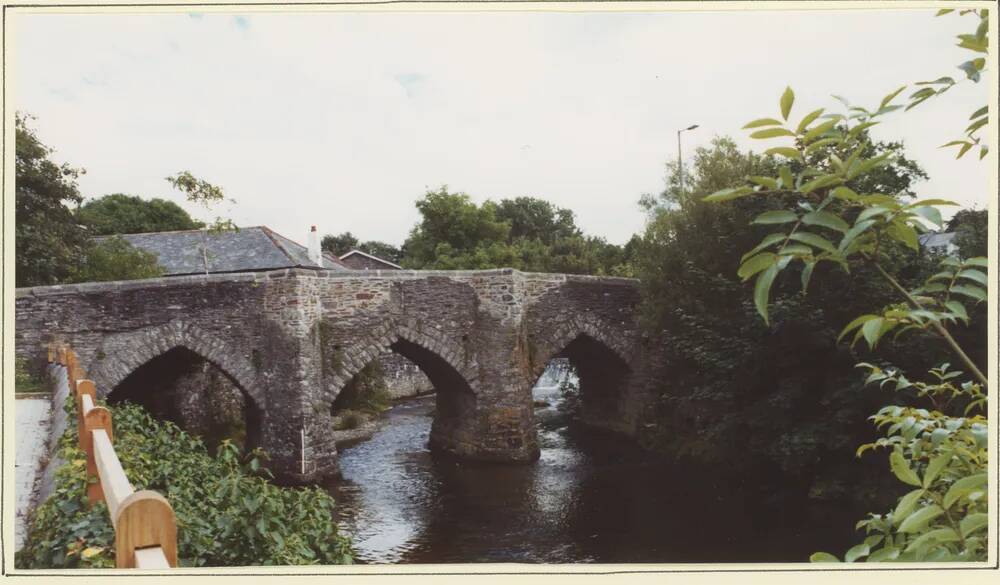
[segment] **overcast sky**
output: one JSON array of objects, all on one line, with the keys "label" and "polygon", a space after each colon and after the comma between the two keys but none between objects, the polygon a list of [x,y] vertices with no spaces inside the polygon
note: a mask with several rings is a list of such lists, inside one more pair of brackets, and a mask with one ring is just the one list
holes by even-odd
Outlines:
[{"label": "overcast sky", "polygon": [[[819,107],[839,108],[831,93],[870,107],[899,85],[944,76],[964,77],[956,66],[972,54],[955,47],[954,35],[968,31],[972,17],[933,17],[933,10],[856,10],[675,13],[343,13],[210,12],[199,14],[16,14],[14,74],[16,109],[35,115],[39,137],[56,151],[53,158],[87,169],[79,184],[87,198],[118,192],[173,199],[204,220],[207,214],[187,205],[163,178],[184,169],[223,187],[238,203],[229,214],[240,226],[264,225],[303,243],[311,223],[323,234],[349,230],[361,238],[400,244],[419,216],[412,203],[428,189],[445,184],[478,200],[534,195],[573,210],[582,229],[620,244],[644,226],[637,198],[662,190],[665,160],[676,158],[676,129],[697,123],[701,128],[684,134],[685,153],[727,133],[745,147],[767,148],[740,129],[750,119],[776,115],[778,97],[789,83],[798,94],[793,119]],[[877,137],[899,139],[932,177],[917,192],[985,207],[989,167],[972,155],[955,162],[953,150],[936,147],[960,135],[971,112],[987,102],[987,83],[965,84],[874,130]]]}]

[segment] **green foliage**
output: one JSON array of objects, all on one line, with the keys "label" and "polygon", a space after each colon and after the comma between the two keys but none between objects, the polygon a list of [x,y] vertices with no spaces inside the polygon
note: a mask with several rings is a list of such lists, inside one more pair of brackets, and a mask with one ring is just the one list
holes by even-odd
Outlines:
[{"label": "green foliage", "polygon": [[384,242],[372,240],[361,242],[348,230],[338,235],[325,235],[321,241],[321,248],[330,252],[339,257],[354,249],[358,250],[394,263],[399,263],[402,259],[402,251],[397,247]]},{"label": "green foliage", "polygon": [[947,231],[957,233],[954,242],[959,249],[959,255],[963,258],[969,258],[979,256],[986,256],[988,252],[988,214],[985,209],[979,210],[962,210],[956,213],[948,222]]},{"label": "green foliage", "polygon": [[[334,503],[328,494],[317,488],[284,488],[271,485],[261,464],[263,452],[257,451],[244,457],[232,443],[224,442],[214,458],[208,455],[202,442],[170,423],[157,421],[139,406],[127,404],[112,408],[115,426],[115,447],[125,471],[136,490],[149,489],[162,493],[170,502],[177,516],[179,557],[182,566],[226,566],[351,563],[350,541],[339,534],[331,516]],[[25,546],[15,559],[19,568],[109,567],[114,565],[114,532],[104,503],[88,508],[86,498],[85,456],[77,447],[76,425],[70,424],[61,440],[59,454],[67,463],[57,471],[56,492],[36,509]],[[75,418],[73,402],[67,399],[66,411]]]},{"label": "green foliage", "polygon": [[[165,178],[173,187],[185,194],[188,201],[210,210],[222,203],[227,202],[235,204],[235,199],[226,199],[222,188],[196,177],[190,172],[185,170]],[[208,226],[211,231],[219,232],[238,229],[232,220],[218,217]]]},{"label": "green foliage", "polygon": [[370,363],[355,375],[345,386],[338,395],[333,405],[333,411],[338,412],[352,410],[372,414],[377,414],[385,410],[390,405],[391,399],[381,365],[377,360]]},{"label": "green foliage", "polygon": [[[918,251],[918,234],[943,223],[938,206],[954,204],[938,198],[905,203],[890,193],[860,191],[850,182],[892,162],[891,154],[872,156],[864,131],[879,122],[878,118],[900,108],[891,104],[904,88],[891,92],[872,110],[848,105],[847,114],[827,114],[830,122],[809,126],[810,113],[793,129],[764,135],[755,130],[751,138],[793,138],[782,154],[791,161],[807,161],[810,153],[822,153],[824,159],[797,172],[783,171],[774,177],[747,180],[754,185],[730,187],[705,197],[704,201],[729,201],[758,194],[786,198],[784,211],[792,216],[776,237],[770,236],[744,255],[740,269],[746,279],[756,275],[754,298],[757,310],[766,324],[769,320],[770,290],[779,272],[801,263],[804,293],[814,267],[825,261],[849,274],[857,260],[870,267],[895,291],[897,299],[877,313],[858,316],[841,331],[841,338],[854,331],[854,342],[864,338],[872,350],[888,332],[895,330],[895,338],[908,331],[934,335],[961,361],[969,374],[951,370],[947,363],[930,370],[933,382],[911,382],[898,370],[862,363],[871,372],[866,382],[893,386],[904,404],[884,406],[871,418],[886,435],[858,449],[859,456],[869,448],[890,447],[889,468],[900,482],[916,488],[901,497],[891,513],[871,516],[857,524],[869,533],[864,542],[848,550],[843,560],[901,560],[906,561],[987,560],[985,527],[987,515],[985,488],[988,425],[985,413],[987,379],[949,331],[949,327],[970,321],[966,304],[986,301],[986,258],[943,258],[939,272],[929,276],[919,288],[908,289],[884,267],[892,265],[900,250]],[[784,119],[788,120],[794,96],[788,89],[778,102]],[[818,562],[838,561],[834,554],[816,553],[811,560]],[[930,410],[905,403],[930,401]],[[818,213],[826,214],[824,221],[814,221]],[[746,127],[760,127],[757,120]],[[967,374],[974,380],[960,381]]]},{"label": "green foliage", "polygon": [[636,245],[616,246],[596,237],[584,236],[575,223],[572,212],[539,199],[523,197],[476,205],[467,194],[449,192],[443,187],[437,191],[429,192],[415,204],[423,217],[404,244],[403,265],[409,268],[424,269],[482,269],[508,267],[529,271],[594,274],[631,275],[631,257]]},{"label": "green foliage", "polygon": [[[961,16],[970,15],[977,19],[977,26],[973,33],[958,35],[958,46],[973,52],[977,55],[957,66],[965,75],[965,79],[958,81],[949,76],[940,77],[932,81],[923,81],[915,84],[921,87],[910,95],[906,110],[913,108],[929,99],[943,94],[956,85],[968,81],[978,83],[986,70],[988,47],[988,28],[989,22],[987,9],[966,9],[958,11]],[[988,123],[988,106],[984,105],[971,114],[964,138],[950,141],[942,145],[942,148],[954,146],[958,147],[956,158],[960,158],[972,149],[978,147],[980,160],[988,154],[988,144],[984,143],[979,133]],[[953,13],[954,9],[943,9],[938,11],[937,16]],[[899,90],[888,99],[902,91],[905,87]]]},{"label": "green foliage", "polygon": [[349,231],[336,235],[325,235],[321,240],[321,248],[330,252],[339,257],[344,254],[357,247],[359,242],[357,238]]},{"label": "green foliage", "polygon": [[78,204],[82,199],[75,180],[85,171],[64,164],[58,165],[49,159],[53,150],[43,144],[28,123],[30,117],[19,113],[15,119],[15,283],[17,287],[51,285],[64,281],[80,262],[87,244],[87,233],[77,222],[67,204]]},{"label": "green foliage", "polygon": [[134,280],[158,277],[164,275],[164,270],[159,264],[155,254],[134,247],[121,237],[112,236],[93,242],[86,247],[85,256],[67,279],[70,282],[92,282],[126,280]]},{"label": "green foliage", "polygon": [[15,393],[45,392],[49,389],[43,379],[30,370],[28,359],[18,356],[15,359]]},{"label": "green foliage", "polygon": [[87,202],[77,210],[77,217],[90,231],[94,235],[109,235],[197,229],[203,226],[202,222],[196,221],[176,203],[158,198],[146,200],[139,197],[122,194],[110,194]]}]

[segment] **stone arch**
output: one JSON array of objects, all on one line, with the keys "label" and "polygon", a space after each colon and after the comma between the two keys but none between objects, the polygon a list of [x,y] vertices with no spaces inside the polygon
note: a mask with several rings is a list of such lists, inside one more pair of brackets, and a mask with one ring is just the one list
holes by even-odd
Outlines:
[{"label": "stone arch", "polygon": [[256,375],[252,364],[243,356],[228,350],[231,346],[213,335],[191,324],[181,321],[174,321],[167,324],[106,337],[97,351],[101,357],[91,372],[100,397],[105,397],[134,371],[151,360],[177,347],[185,347],[213,364],[234,381],[237,386],[252,400],[254,408],[263,409],[265,404],[264,397],[255,383]]},{"label": "stone arch", "polygon": [[625,364],[630,364],[633,353],[633,341],[631,333],[613,325],[600,317],[590,314],[581,314],[555,324],[543,339],[533,344],[531,348],[531,372],[534,380],[541,375],[549,361],[565,350],[573,342],[582,335],[591,338],[606,348]]},{"label": "stone arch", "polygon": [[387,320],[372,329],[369,334],[338,352],[337,356],[339,365],[325,394],[324,401],[332,404],[337,395],[352,378],[380,355],[393,350],[400,341],[407,342],[446,363],[464,382],[472,392],[476,394],[476,381],[474,373],[466,362],[464,350],[439,331],[433,328],[423,327],[415,321],[401,322],[394,320]]}]

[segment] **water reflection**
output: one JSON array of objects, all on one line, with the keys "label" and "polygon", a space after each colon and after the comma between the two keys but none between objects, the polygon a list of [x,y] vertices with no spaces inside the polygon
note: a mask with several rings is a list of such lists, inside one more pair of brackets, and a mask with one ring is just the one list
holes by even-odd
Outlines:
[{"label": "water reflection", "polygon": [[385,427],[371,439],[341,452],[342,482],[330,488],[337,501],[338,521],[354,541],[359,562],[376,563],[519,562],[692,562],[801,561],[824,544],[802,536],[809,524],[801,514],[779,515],[747,500],[748,486],[700,471],[682,469],[640,452],[630,441],[574,426],[559,408],[562,399],[558,387],[543,381],[535,391],[535,398],[550,403],[537,409],[541,458],[529,465],[478,464],[432,456],[426,446],[434,407],[433,396],[402,403],[388,412]]}]

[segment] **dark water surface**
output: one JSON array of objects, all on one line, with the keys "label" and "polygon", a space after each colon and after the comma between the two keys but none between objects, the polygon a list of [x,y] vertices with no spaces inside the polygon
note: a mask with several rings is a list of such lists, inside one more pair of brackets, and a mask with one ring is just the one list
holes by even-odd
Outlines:
[{"label": "dark water surface", "polygon": [[[672,562],[793,562],[806,560],[811,552],[831,546],[829,527],[817,526],[800,512],[775,508],[763,509],[747,500],[748,486],[674,466],[642,452],[630,441],[574,426],[557,406],[560,393],[554,388],[538,388],[535,397],[551,401],[553,406],[537,408],[541,460],[526,465],[474,464],[431,455],[427,443],[434,405],[433,396],[400,403],[387,413],[384,427],[371,439],[341,451],[340,463],[344,479],[329,489],[336,500],[341,529],[352,537],[359,562],[375,563],[524,562],[553,563],[589,562],[612,563]],[[826,542],[818,542],[816,534],[826,534]]]}]

